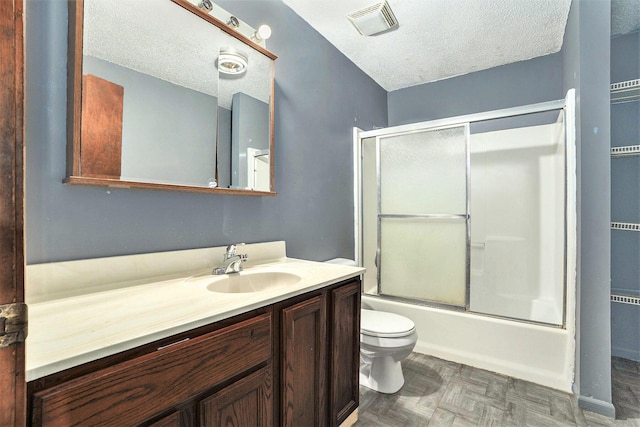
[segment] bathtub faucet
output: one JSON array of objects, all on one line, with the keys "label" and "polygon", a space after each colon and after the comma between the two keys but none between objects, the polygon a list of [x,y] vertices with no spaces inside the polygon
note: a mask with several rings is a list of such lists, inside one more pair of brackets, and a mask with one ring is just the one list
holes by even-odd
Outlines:
[{"label": "bathtub faucet", "polygon": [[224,255],[223,256],[223,262],[221,266],[214,268],[212,274],[217,275],[227,274],[232,273],[237,273],[242,271],[242,263],[247,261],[249,255],[245,254],[236,254],[237,246],[244,245],[244,243],[240,243],[236,244],[232,244],[227,247]]}]

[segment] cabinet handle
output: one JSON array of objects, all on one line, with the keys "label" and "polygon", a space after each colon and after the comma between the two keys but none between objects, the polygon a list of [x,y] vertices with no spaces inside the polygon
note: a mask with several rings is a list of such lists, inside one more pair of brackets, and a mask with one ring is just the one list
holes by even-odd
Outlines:
[{"label": "cabinet handle", "polygon": [[184,339],[168,344],[157,348],[157,351],[162,350],[167,348],[190,340],[190,338],[184,338]]}]

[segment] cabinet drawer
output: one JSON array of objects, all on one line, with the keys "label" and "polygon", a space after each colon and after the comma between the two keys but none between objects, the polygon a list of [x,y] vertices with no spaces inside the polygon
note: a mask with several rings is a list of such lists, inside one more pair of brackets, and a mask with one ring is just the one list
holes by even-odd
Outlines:
[{"label": "cabinet drawer", "polygon": [[159,408],[168,409],[271,358],[272,348],[271,314],[267,313],[155,352],[75,379],[63,384],[37,392],[34,396],[34,425],[56,426],[85,425],[109,425],[120,426],[137,424],[157,414]]}]

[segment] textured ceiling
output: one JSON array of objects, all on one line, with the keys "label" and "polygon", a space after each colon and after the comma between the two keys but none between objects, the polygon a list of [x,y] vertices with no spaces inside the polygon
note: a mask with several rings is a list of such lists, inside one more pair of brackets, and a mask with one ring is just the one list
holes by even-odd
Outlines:
[{"label": "textured ceiling", "polygon": [[[561,49],[571,0],[387,0],[400,24],[398,29],[370,37],[361,36],[345,17],[349,13],[378,3],[382,0],[282,0],[361,69],[385,89],[390,91],[490,68],[557,52]],[[640,27],[640,0],[612,0],[612,36],[637,31]]]},{"label": "textured ceiling", "polygon": [[390,91],[557,52],[561,47],[571,0],[387,0],[400,24],[398,29],[370,37],[360,36],[344,15],[376,3],[380,0],[282,0],[386,90]]},{"label": "textured ceiling", "polygon": [[[270,96],[271,60],[243,43],[169,0],[94,0],[85,2],[84,13],[83,54],[96,57],[181,86],[218,97],[219,106],[230,108],[232,94],[241,91],[267,103]],[[246,73],[235,79],[218,79],[216,59],[222,47],[239,50],[247,56],[249,65]]]},{"label": "textured ceiling", "polygon": [[633,32],[640,30],[640,0],[612,0],[611,34],[613,37]]}]

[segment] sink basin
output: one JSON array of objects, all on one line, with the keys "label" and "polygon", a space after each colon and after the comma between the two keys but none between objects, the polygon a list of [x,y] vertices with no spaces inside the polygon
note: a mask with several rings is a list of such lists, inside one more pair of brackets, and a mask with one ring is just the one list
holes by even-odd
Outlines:
[{"label": "sink basin", "polygon": [[244,293],[257,292],[294,285],[298,283],[302,280],[302,276],[291,272],[275,271],[243,271],[243,272],[217,276],[209,276],[201,279],[206,281],[204,285],[208,291],[219,293]]}]

